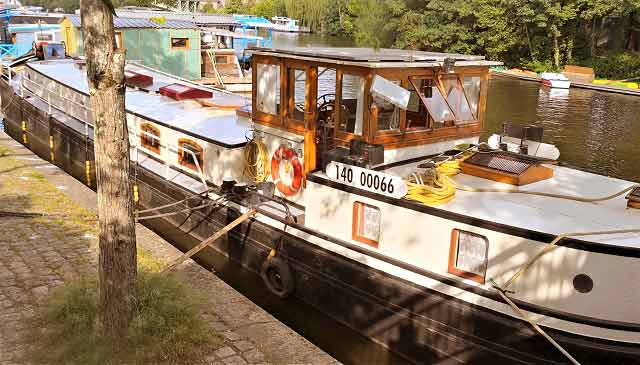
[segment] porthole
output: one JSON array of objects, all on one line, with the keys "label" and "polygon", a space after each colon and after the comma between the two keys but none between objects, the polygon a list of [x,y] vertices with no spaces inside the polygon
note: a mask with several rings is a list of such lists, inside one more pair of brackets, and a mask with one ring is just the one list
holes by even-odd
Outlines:
[{"label": "porthole", "polygon": [[574,277],[573,281],[573,285],[575,290],[581,293],[588,293],[592,291],[594,284],[594,283],[591,277],[585,274],[579,274]]}]

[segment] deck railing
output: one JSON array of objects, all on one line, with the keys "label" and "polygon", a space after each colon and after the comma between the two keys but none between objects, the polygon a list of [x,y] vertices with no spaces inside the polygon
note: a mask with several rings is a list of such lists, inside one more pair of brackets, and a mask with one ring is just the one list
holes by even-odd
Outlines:
[{"label": "deck railing", "polygon": [[[163,162],[164,166],[165,179],[169,179],[170,172],[171,168],[175,166],[184,170],[183,166],[176,162],[171,157],[171,152],[180,153],[180,152],[189,154],[195,163],[196,169],[195,173],[202,183],[206,192],[208,187],[203,170],[195,153],[178,145],[165,143],[158,137],[150,133],[143,131],[138,131],[136,126],[134,131],[129,130],[129,137],[133,136],[133,141],[130,148],[133,150],[136,164],[140,162],[139,150],[142,149],[144,153],[158,158]],[[83,124],[84,128],[85,137],[89,138],[90,129],[94,129],[94,125],[88,121],[69,114],[66,108],[60,106],[52,102],[52,100],[62,100],[73,104],[85,110],[90,115],[91,109],[83,104],[69,98],[63,96],[58,92],[52,90],[25,77],[23,72],[19,91],[22,98],[25,90],[34,97],[47,104],[47,113],[52,114],[54,109],[64,114],[73,118]],[[140,145],[140,137],[143,136],[159,141],[160,146],[166,152],[163,154],[158,154]],[[40,88],[40,94],[28,86],[26,84]],[[9,80],[11,80],[11,68],[7,66]],[[41,95],[46,93],[46,97]],[[3,74],[5,67],[3,66]]]}]

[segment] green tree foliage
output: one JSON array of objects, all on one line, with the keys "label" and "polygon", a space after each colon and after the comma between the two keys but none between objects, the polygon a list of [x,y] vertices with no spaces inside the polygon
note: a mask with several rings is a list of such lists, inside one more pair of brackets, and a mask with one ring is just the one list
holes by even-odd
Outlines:
[{"label": "green tree foliage", "polygon": [[[411,49],[484,54],[493,59],[502,60],[511,65],[534,63],[538,65],[551,64],[554,69],[564,64],[597,56],[598,41],[606,28],[609,32],[610,44],[619,44],[613,50],[621,51],[632,46],[634,41],[633,30],[638,31],[640,20],[640,0],[350,0],[347,5],[352,20],[354,38],[360,45],[389,46]],[[610,32],[617,29],[610,24],[618,24],[618,31]]]}]

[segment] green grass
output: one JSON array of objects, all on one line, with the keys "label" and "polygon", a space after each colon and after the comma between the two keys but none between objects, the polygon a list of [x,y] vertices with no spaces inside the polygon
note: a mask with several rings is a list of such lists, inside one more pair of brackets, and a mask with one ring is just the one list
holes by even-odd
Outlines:
[{"label": "green grass", "polygon": [[138,275],[135,317],[130,326],[127,337],[119,341],[114,341],[101,335],[99,320],[98,291],[96,280],[84,280],[65,285],[54,293],[38,319],[39,323],[35,328],[43,328],[34,333],[34,339],[39,339],[35,345],[35,351],[30,358],[33,363],[44,364],[187,364],[197,363],[222,344],[222,339],[211,330],[202,319],[200,314],[204,304],[202,297],[190,287],[177,275],[164,275],[142,271]]}]

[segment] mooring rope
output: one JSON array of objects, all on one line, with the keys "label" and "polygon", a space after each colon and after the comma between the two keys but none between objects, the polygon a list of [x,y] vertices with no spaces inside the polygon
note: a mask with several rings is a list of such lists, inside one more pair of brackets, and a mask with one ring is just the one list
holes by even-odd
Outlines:
[{"label": "mooring rope", "polygon": [[509,304],[519,317],[528,322],[538,333],[544,337],[575,365],[580,365],[580,363],[559,344],[552,338],[532,319],[523,311],[506,295],[508,288],[527,272],[539,258],[557,246],[557,243],[563,239],[571,237],[590,236],[613,234],[640,233],[640,229],[635,228],[633,229],[624,229],[588,232],[568,233],[559,235],[542,249],[537,254],[524,264],[520,268],[503,286],[498,285],[494,279],[489,279],[492,286],[507,303]]}]

